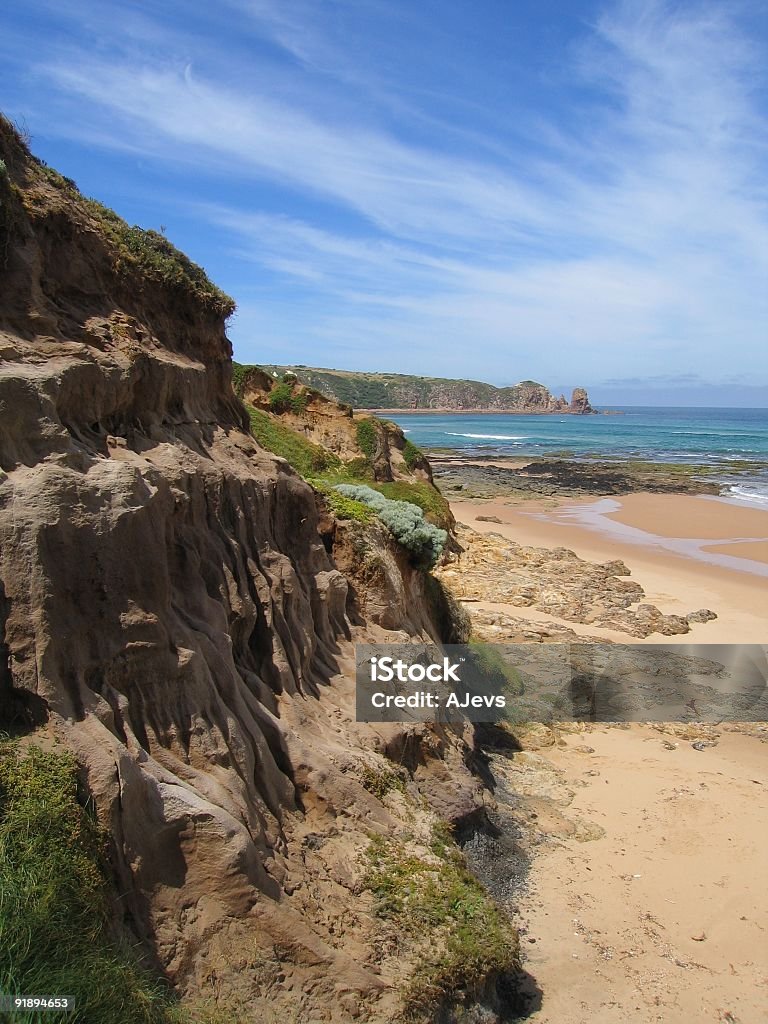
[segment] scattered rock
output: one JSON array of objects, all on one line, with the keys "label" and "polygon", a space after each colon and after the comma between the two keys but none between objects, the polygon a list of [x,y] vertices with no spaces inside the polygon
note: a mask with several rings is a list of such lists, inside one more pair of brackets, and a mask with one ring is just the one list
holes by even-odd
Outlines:
[{"label": "scattered rock", "polygon": [[690,613],[685,617],[689,623],[703,623],[717,619],[716,613],[709,609],[704,608]]}]

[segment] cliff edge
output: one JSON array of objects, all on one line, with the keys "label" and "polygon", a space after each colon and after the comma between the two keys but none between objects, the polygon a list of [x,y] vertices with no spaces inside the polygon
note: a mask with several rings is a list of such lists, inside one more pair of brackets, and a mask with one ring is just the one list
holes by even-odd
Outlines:
[{"label": "cliff edge", "polygon": [[[426,1021],[455,1003],[494,1005],[496,981],[516,962],[514,935],[469,976],[426,957],[423,930],[408,931],[378,911],[371,883],[407,841],[411,862],[438,865],[430,837],[440,819],[461,820],[483,805],[470,730],[357,725],[353,717],[354,640],[448,637],[453,626],[431,578],[412,566],[379,524],[345,522],[291,465],[256,441],[247,410],[232,388],[231,350],[224,323],[234,304],[161,235],[130,227],[31,155],[8,122],[0,118],[0,725],[32,743],[62,745],[75,753],[85,792],[107,840],[115,924],[182,1000],[209,999],[231,1021],[393,1020],[407,1004]],[[443,931],[430,936],[432,946],[460,932],[455,910],[446,903]],[[372,474],[386,471],[374,448]]]}]

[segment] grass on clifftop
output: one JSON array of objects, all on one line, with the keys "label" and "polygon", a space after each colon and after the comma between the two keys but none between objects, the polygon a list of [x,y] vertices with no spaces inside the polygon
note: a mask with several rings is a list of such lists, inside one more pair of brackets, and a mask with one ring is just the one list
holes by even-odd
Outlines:
[{"label": "grass on clifftop", "polygon": [[[204,270],[177,248],[160,232],[130,225],[102,203],[82,195],[73,180],[64,176],[29,151],[28,142],[8,119],[0,115],[0,193],[0,227],[9,228],[8,217],[18,219],[25,214],[34,220],[55,212],[69,217],[77,227],[85,224],[85,214],[111,250],[114,271],[118,274],[132,271],[182,293],[223,319],[235,310],[235,302],[209,279]],[[0,252],[0,261],[7,254]]]},{"label": "grass on clifftop", "polygon": [[400,931],[423,945],[416,953],[417,966],[403,990],[403,1014],[406,1020],[431,1019],[435,1009],[481,995],[490,979],[519,971],[519,948],[517,931],[466,866],[464,858],[446,826],[437,826],[433,831],[430,858],[413,854],[399,841],[379,836],[372,837],[367,853],[369,865],[363,884],[376,896],[376,915],[391,920]]}]

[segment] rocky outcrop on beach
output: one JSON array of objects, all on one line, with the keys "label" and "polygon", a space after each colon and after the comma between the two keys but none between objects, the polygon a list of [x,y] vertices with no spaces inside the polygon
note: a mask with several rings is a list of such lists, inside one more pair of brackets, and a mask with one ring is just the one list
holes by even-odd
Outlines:
[{"label": "rocky outcrop on beach", "polygon": [[[630,579],[630,569],[619,560],[598,564],[585,561],[569,549],[558,547],[553,549],[523,546],[494,533],[479,533],[464,525],[458,527],[458,539],[464,551],[457,561],[440,569],[438,575],[458,600],[465,602],[472,621],[474,635],[487,641],[575,639],[556,622],[544,626],[514,618],[514,608],[531,608],[555,620],[614,630],[629,637],[647,637],[653,634],[669,636],[689,633],[692,623],[717,617],[707,609],[692,611],[690,616],[665,615],[655,606],[644,601],[644,591],[638,583]],[[503,606],[497,609],[475,609],[474,602]]]},{"label": "rocky outcrop on beach", "polygon": [[466,412],[470,411],[530,414],[568,414],[581,415],[594,413],[585,388],[574,388],[570,401],[564,395],[554,396],[544,385],[527,379],[511,387],[499,387],[478,381],[388,373],[370,373],[313,368],[304,366],[269,366],[263,367],[268,374],[282,376],[287,372],[295,374],[299,381],[330,397],[356,408],[373,410],[406,411],[432,410],[450,412]]},{"label": "rocky outcrop on beach", "polygon": [[435,582],[413,567],[381,525],[340,524],[317,492],[287,463],[258,444],[232,385],[231,347],[224,330],[232,302],[162,236],[130,227],[31,155],[6,120],[0,123],[0,727],[76,753],[84,790],[107,840],[113,884],[115,926],[184,999],[205,995],[223,1020],[388,1021],[398,1014],[416,966],[436,1008],[483,1005],[492,1020],[496,986],[516,957],[513,935],[503,943],[506,960],[479,967],[470,987],[456,970],[432,990],[425,967],[451,937],[451,907],[431,952],[376,911],[366,851],[375,835],[439,872],[444,860],[432,850],[431,829],[443,820],[460,821],[483,805],[471,730],[367,725],[354,722],[354,641],[450,638],[451,605]]},{"label": "rocky outcrop on beach", "polygon": [[618,495],[640,492],[698,494],[719,494],[721,486],[701,475],[701,467],[682,467],[648,463],[577,461],[558,459],[533,461],[514,469],[504,465],[483,464],[451,458],[433,458],[433,473],[441,488],[448,493],[461,491],[462,497],[490,498],[495,496],[526,497],[536,496],[553,497],[569,497],[587,495]]}]

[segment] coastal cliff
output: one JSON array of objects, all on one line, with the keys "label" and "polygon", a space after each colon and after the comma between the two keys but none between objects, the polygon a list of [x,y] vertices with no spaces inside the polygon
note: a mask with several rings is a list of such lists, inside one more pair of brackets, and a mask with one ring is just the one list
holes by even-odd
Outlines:
[{"label": "coastal cliff", "polygon": [[526,414],[568,414],[581,415],[595,413],[585,388],[576,387],[569,402],[563,394],[557,397],[541,384],[528,380],[510,387],[499,387],[478,381],[396,374],[355,372],[297,366],[267,366],[262,367],[267,374],[281,376],[287,372],[294,373],[299,381],[330,397],[359,409],[397,411],[496,412]]},{"label": "coastal cliff", "polygon": [[[483,807],[482,773],[471,728],[368,726],[354,721],[354,641],[467,639],[466,624],[436,579],[417,566],[381,523],[340,500],[330,481],[354,473],[393,496],[406,492],[451,528],[425,460],[392,427],[354,418],[284,381],[285,409],[270,401],[274,388],[246,375],[233,391],[231,349],[224,327],[234,303],[161,235],[131,227],[32,156],[7,120],[0,121],[0,729],[20,737],[20,746],[0,749],[0,829],[12,828],[5,801],[19,798],[19,773],[71,754],[78,774],[70,811],[98,829],[107,905],[91,920],[88,943],[117,942],[180,1001],[183,1017],[121,1005],[121,1021],[209,1020],[198,1004],[234,1021],[328,1021],[454,1020],[453,1007],[483,1006],[484,1019],[495,1020],[499,985],[509,983],[518,963],[515,931],[465,869],[445,823],[469,820]],[[441,927],[429,931],[406,912],[418,895],[383,905],[379,893],[418,884],[423,880]],[[95,971],[76,970],[67,979],[90,1020],[113,1019],[93,992]],[[69,905],[64,902],[57,960],[83,938],[66,932]],[[36,944],[25,941],[6,970],[25,970]],[[61,839],[74,865],[82,862],[75,828]],[[79,882],[56,896],[74,900]]]}]

